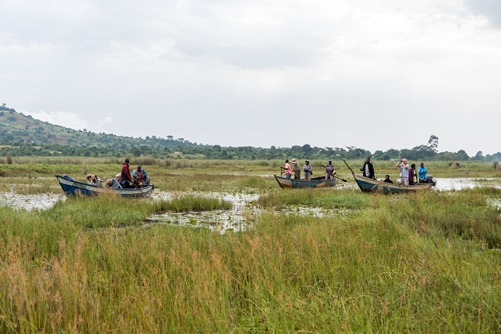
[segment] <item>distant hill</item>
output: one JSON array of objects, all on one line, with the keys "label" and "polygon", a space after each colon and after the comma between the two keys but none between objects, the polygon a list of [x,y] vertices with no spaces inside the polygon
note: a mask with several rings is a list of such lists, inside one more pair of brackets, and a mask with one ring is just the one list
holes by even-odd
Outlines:
[{"label": "distant hill", "polygon": [[171,153],[174,149],[200,146],[183,139],[175,139],[170,136],[166,138],[159,138],[155,136],[143,138],[138,138],[119,136],[113,134],[97,133],[81,130],[76,130],[38,120],[29,115],[25,115],[3,105],[0,109],[0,145],[4,148],[11,147],[13,151],[22,152],[27,156],[30,150],[37,154],[46,155],[51,152],[55,155],[84,155],[89,156],[110,155],[130,153],[134,155],[148,154]]},{"label": "distant hill", "polygon": [[480,151],[473,157],[469,157],[463,149],[456,152],[437,152],[438,138],[432,134],[428,143],[409,149],[378,151],[373,152],[352,146],[342,147],[313,147],[308,144],[279,148],[273,146],[269,148],[251,147],[222,147],[218,145],[205,145],[194,143],[181,138],[175,139],[171,136],[161,138],[154,136],[143,138],[137,138],[101,133],[96,133],[84,130],[76,130],[44,122],[18,112],[12,108],[7,108],[4,103],[0,108],[0,156],[80,156],[99,157],[150,156],[158,158],[191,158],[222,159],[258,159],[262,160],[299,158],[320,159],[324,160],[336,157],[348,159],[364,159],[369,156],[376,160],[387,160],[398,159],[404,156],[411,160],[434,160],[457,161],[473,160],[478,161],[501,161],[501,152],[490,155],[483,155]]}]

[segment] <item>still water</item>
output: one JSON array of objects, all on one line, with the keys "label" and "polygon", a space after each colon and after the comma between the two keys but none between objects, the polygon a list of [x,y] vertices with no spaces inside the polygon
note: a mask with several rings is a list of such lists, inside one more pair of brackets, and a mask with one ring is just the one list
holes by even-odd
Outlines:
[{"label": "still water", "polygon": [[[184,193],[156,192],[152,195],[152,200],[170,200],[175,197],[184,195],[210,197],[232,202],[232,210],[219,210],[203,212],[169,213],[154,215],[144,221],[144,227],[148,227],[154,224],[161,224],[197,228],[205,228],[220,233],[244,231],[252,227],[254,218],[261,210],[252,204],[259,198],[259,194],[195,192]],[[50,208],[59,201],[65,201],[67,197],[63,194],[55,194],[51,193],[41,194],[17,194],[13,191],[0,193],[0,206],[8,206],[16,209],[33,210],[45,210]],[[442,191],[457,191],[481,186],[501,189],[501,179],[497,178],[436,178],[437,184],[435,190]],[[281,213],[312,217],[322,217],[334,215],[346,215],[349,210],[328,210],[316,208],[296,206],[279,212]],[[489,199],[488,204],[501,208],[501,199]]]}]

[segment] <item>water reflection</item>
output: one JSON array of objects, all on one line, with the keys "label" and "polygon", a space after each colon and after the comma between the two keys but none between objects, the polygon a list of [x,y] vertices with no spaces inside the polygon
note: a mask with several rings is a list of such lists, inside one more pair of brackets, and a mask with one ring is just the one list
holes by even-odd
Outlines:
[{"label": "water reflection", "polygon": [[203,192],[190,192],[180,193],[158,192],[153,195],[154,200],[170,200],[175,197],[184,196],[190,196],[216,198],[232,203],[232,210],[218,210],[199,212],[167,213],[154,215],[144,221],[147,224],[153,223],[162,224],[169,224],[197,228],[206,228],[220,233],[244,231],[252,226],[251,217],[258,212],[258,208],[248,205],[259,198],[259,194],[233,193]]},{"label": "water reflection", "polygon": [[7,192],[5,193],[0,193],[0,205],[4,206],[8,206],[17,209],[31,210],[36,209],[45,210],[49,209],[54,206],[56,202],[66,199],[66,196],[62,194],[45,193],[39,194],[17,194],[14,192]]},{"label": "water reflection", "polygon": [[435,189],[442,191],[450,191],[468,189],[472,189],[476,187],[493,187],[501,190],[501,179],[497,178],[434,178],[437,182]]}]

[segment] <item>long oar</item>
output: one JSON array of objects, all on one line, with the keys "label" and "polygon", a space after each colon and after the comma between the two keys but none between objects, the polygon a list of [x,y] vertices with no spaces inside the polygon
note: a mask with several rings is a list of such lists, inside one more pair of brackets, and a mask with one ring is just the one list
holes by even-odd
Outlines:
[{"label": "long oar", "polygon": [[355,174],[353,170],[351,168],[347,163],[346,160],[343,159],[343,161],[352,173],[354,175]]}]

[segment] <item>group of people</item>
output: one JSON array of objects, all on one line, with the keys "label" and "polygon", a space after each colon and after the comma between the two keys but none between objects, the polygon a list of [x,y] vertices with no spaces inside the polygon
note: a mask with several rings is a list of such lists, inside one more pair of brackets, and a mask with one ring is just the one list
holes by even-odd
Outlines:
[{"label": "group of people", "polygon": [[409,165],[406,158],[402,158],[396,165],[400,170],[400,184],[405,185],[412,185],[422,183],[427,183],[432,182],[432,176],[427,174],[429,170],[425,167],[422,161],[416,172],[416,165],[413,163]]},{"label": "group of people", "polygon": [[[122,165],[121,173],[117,174],[114,178],[107,179],[105,186],[112,189],[130,188],[134,188],[146,186],[150,184],[150,178],[144,169],[140,165],[130,173],[130,163],[129,159],[125,159]],[[102,181],[96,174],[90,174],[92,175],[87,175],[87,179],[90,184],[98,187],[102,187]]]},{"label": "group of people", "polygon": [[[312,165],[311,167],[309,160],[305,160],[305,163],[302,168],[300,166],[296,159],[291,159],[292,165],[287,158],[283,168],[285,175],[285,179],[291,179],[294,173],[294,179],[301,180],[301,170],[304,174],[304,180],[308,181],[311,180],[311,176],[313,175]],[[327,164],[322,166],[325,170],[325,179],[334,179],[336,172],[331,160],[329,160]]]},{"label": "group of people", "polygon": [[[422,161],[417,169],[415,164],[408,164],[406,158],[402,158],[396,165],[400,170],[400,177],[398,181],[400,185],[412,185],[422,183],[427,183],[432,182],[432,176],[427,174],[429,170],[425,167]],[[370,160],[369,156],[365,161],[361,169],[363,176],[368,178],[375,179],[374,167]],[[385,177],[384,182],[393,183],[393,182],[388,174]]]}]

